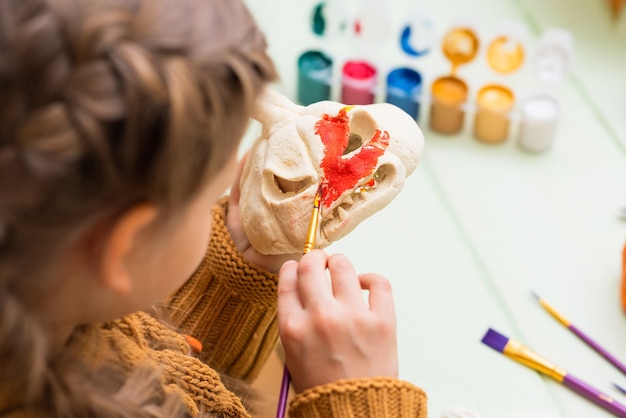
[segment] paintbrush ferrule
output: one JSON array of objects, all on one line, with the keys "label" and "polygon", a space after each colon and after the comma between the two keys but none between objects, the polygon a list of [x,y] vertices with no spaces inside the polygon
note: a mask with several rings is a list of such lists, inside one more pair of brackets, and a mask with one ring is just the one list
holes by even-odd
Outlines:
[{"label": "paintbrush ferrule", "polygon": [[548,312],[559,322],[566,327],[570,327],[571,326],[571,322],[564,316],[553,307],[549,304],[543,299],[540,298],[539,301],[540,305]]},{"label": "paintbrush ferrule", "polygon": [[511,339],[510,338],[502,353],[506,356],[539,372],[544,374],[554,379],[562,383],[567,373],[566,370],[560,367],[531,350],[518,341]]},{"label": "paintbrush ferrule", "polygon": [[320,214],[321,210],[321,193],[319,189],[314,198],[313,204],[313,208],[306,236],[303,254],[307,253],[314,249],[318,231],[319,227]]}]

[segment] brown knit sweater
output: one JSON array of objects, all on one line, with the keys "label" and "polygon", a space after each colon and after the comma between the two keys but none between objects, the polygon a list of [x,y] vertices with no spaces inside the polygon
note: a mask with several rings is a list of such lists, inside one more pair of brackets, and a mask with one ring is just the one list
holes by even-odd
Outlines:
[{"label": "brown knit sweater", "polygon": [[[165,393],[178,393],[194,417],[201,410],[213,412],[215,416],[232,417],[250,417],[240,399],[226,388],[220,378],[220,372],[248,382],[255,379],[277,343],[277,276],[249,264],[236,249],[225,225],[227,205],[225,197],[213,209],[213,229],[207,255],[193,276],[178,290],[166,300],[174,327],[164,325],[149,314],[140,312],[106,324],[85,327],[71,343],[72,351],[96,367],[105,362],[118,362],[124,368],[131,370],[137,366],[152,367],[162,372]],[[343,380],[309,389],[295,396],[290,405],[289,412],[290,417],[419,417],[426,418],[426,396],[422,390],[407,382],[389,378]],[[202,354],[190,356],[191,348],[183,334],[191,335],[202,343]]]}]

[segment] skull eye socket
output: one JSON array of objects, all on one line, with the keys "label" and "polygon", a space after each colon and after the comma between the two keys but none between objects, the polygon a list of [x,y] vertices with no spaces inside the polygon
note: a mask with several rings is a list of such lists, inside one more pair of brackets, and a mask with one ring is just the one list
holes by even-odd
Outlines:
[{"label": "skull eye socket", "polygon": [[310,178],[298,180],[290,180],[274,175],[274,182],[278,188],[282,193],[299,193],[311,185],[312,182]]},{"label": "skull eye socket", "polygon": [[361,135],[358,134],[354,132],[350,132],[348,144],[346,148],[343,153],[343,155],[345,155],[353,151],[354,151],[364,145],[363,139],[362,139]]},{"label": "skull eye socket", "polygon": [[367,143],[376,134],[376,123],[369,114],[363,111],[356,110],[350,119],[349,123],[350,129],[348,144],[343,153],[345,155],[357,150]]}]

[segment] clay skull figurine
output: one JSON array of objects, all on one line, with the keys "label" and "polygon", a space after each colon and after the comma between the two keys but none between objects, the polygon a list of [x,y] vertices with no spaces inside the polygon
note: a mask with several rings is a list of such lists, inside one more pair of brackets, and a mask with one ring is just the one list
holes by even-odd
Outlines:
[{"label": "clay skull figurine", "polygon": [[249,152],[240,183],[241,193],[240,204],[242,224],[252,246],[262,254],[296,253],[302,251],[316,193],[321,190],[321,214],[317,248],[324,248],[348,234],[362,221],[387,205],[400,191],[406,179],[415,169],[423,151],[423,136],[415,120],[399,108],[386,103],[349,106],[329,101],[320,102],[305,107],[297,105],[278,93],[268,89],[261,98],[253,117],[262,124],[262,132]]}]

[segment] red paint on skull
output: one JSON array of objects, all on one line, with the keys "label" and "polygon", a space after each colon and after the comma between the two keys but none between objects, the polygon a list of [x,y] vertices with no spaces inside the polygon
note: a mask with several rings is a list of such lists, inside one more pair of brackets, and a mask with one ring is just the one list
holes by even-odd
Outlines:
[{"label": "red paint on skull", "polygon": [[383,155],[389,144],[389,135],[387,131],[376,130],[373,136],[353,154],[347,158],[343,154],[349,142],[350,132],[349,119],[346,108],[342,108],[336,116],[325,115],[315,124],[315,133],[319,135],[324,145],[324,156],[320,164],[323,174],[321,185],[322,206],[328,207],[346,191],[357,187],[359,181],[372,174],[376,168],[379,156]]}]

